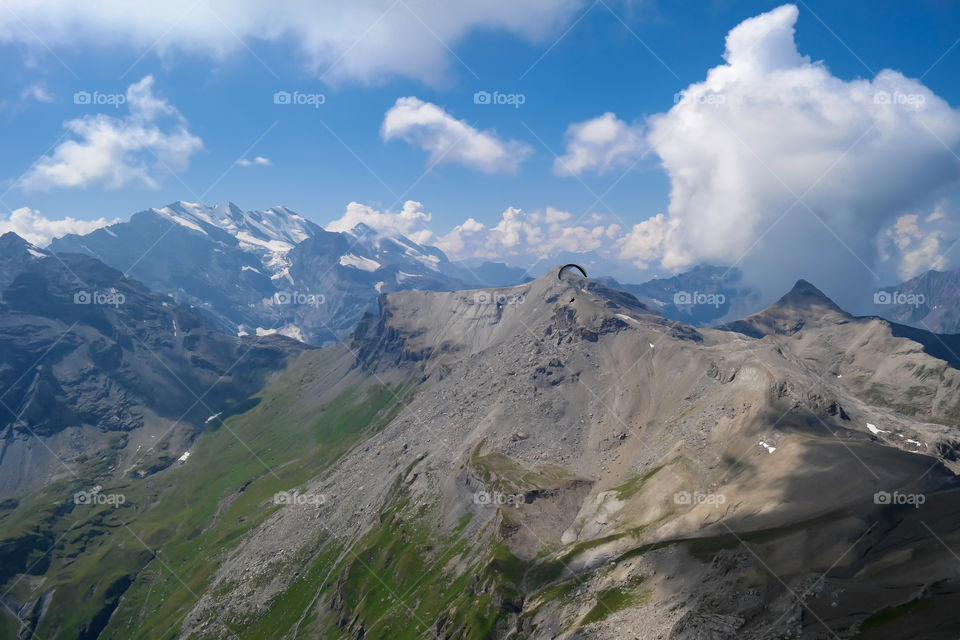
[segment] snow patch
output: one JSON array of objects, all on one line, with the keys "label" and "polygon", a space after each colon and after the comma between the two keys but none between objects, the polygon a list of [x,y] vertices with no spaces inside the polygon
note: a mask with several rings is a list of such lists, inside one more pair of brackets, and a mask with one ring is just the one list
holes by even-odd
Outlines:
[{"label": "snow patch", "polygon": [[375,271],[381,267],[380,263],[374,260],[364,257],[351,254],[345,254],[339,258],[339,264],[342,266],[352,267],[363,271],[370,272]]},{"label": "snow patch", "polygon": [[187,228],[198,232],[205,235],[208,235],[206,231],[198,224],[184,217],[173,213],[170,209],[165,207],[156,211],[163,214],[173,222]]},{"label": "snow patch", "polygon": [[304,339],[300,328],[292,324],[283,327],[277,331],[279,334],[299,341],[304,342]]}]

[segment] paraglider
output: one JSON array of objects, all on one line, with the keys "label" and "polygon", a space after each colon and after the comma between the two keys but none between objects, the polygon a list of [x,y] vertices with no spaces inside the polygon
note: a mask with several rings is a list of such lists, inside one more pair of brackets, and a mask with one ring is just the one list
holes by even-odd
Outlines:
[{"label": "paraglider", "polygon": [[572,264],[567,264],[561,267],[558,273],[558,279],[562,280],[563,272],[569,268],[575,268],[582,273],[584,278],[588,277],[586,272],[584,268],[579,265],[571,263]]}]

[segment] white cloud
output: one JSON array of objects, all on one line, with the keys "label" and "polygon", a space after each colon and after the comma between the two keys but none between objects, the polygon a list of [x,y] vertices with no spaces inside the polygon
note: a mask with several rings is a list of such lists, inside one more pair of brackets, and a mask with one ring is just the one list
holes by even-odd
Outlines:
[{"label": "white cloud", "polygon": [[58,144],[51,154],[41,158],[23,178],[21,186],[29,190],[40,190],[55,187],[84,187],[100,183],[113,189],[135,181],[156,187],[160,176],[187,168],[191,155],[202,148],[202,141],[188,131],[186,121],[173,106],[153,93],[154,77],[147,76],[126,89],[124,99],[129,112],[124,118],[105,114],[88,115],[66,122],[68,139]]},{"label": "white cloud", "polygon": [[406,236],[419,244],[428,244],[433,237],[433,233],[426,227],[432,218],[431,214],[424,211],[422,203],[414,201],[406,201],[400,212],[379,211],[369,206],[353,202],[349,203],[343,216],[325,225],[325,229],[332,232],[338,232],[349,231],[359,224],[364,224],[377,231],[385,233],[399,233]]},{"label": "white cloud", "polygon": [[594,213],[578,218],[570,212],[552,207],[530,211],[514,207],[505,208],[495,225],[489,226],[471,217],[452,228],[434,228],[432,215],[425,211],[421,202],[407,201],[400,211],[384,211],[351,201],[343,216],[323,226],[329,231],[338,232],[348,231],[361,223],[383,234],[402,234],[422,245],[436,246],[452,260],[490,260],[525,267],[540,265],[545,268],[565,254],[581,254],[578,258],[607,274],[616,274],[629,280],[645,272],[652,261],[650,246],[656,246],[667,224],[663,215],[634,226],[631,232],[625,234],[620,225],[610,221],[610,216]]},{"label": "white cloud", "polygon": [[334,81],[347,80],[370,83],[396,74],[435,83],[440,82],[452,61],[450,50],[470,33],[479,30],[502,31],[533,41],[543,41],[555,34],[586,4],[586,0],[485,0],[481,2],[437,2],[433,0],[358,0],[350,2],[295,0],[274,3],[230,0],[173,0],[133,3],[123,0],[101,0],[91,3],[79,3],[74,0],[8,0],[0,17],[0,42],[15,42],[42,52],[40,42],[54,49],[120,46],[130,51],[133,58],[151,46],[166,58],[176,51],[221,58],[234,54],[249,55],[245,46],[257,47],[262,42],[293,45],[306,66]]},{"label": "white cloud", "polygon": [[37,211],[26,207],[22,207],[12,211],[8,217],[0,219],[0,234],[12,231],[31,243],[38,246],[46,246],[55,238],[68,234],[87,234],[98,228],[117,222],[118,220],[109,221],[104,218],[88,221],[75,219],[68,217],[59,220],[49,219],[45,217]]},{"label": "white cloud", "polygon": [[558,176],[573,176],[589,171],[603,173],[619,167],[627,167],[634,163],[642,156],[645,148],[643,125],[629,125],[609,112],[595,118],[570,125],[565,134],[565,154],[555,159],[553,170]]},{"label": "white cloud", "polygon": [[393,107],[387,111],[381,129],[381,135],[385,141],[398,138],[427,152],[430,164],[457,163],[488,173],[512,173],[516,171],[520,163],[532,153],[531,147],[521,142],[501,139],[492,131],[480,131],[462,120],[458,120],[437,105],[422,101],[415,97],[398,98]]},{"label": "white cloud", "polygon": [[879,240],[881,260],[894,266],[898,277],[904,281],[931,269],[946,270],[958,262],[957,254],[953,253],[960,238],[960,224],[954,212],[948,210],[942,202],[930,213],[924,216],[917,213],[906,214],[900,217],[886,230]]},{"label": "white cloud", "polygon": [[22,100],[31,100],[44,103],[49,103],[53,102],[54,98],[53,96],[44,84],[37,82],[29,85],[22,90],[20,96]]},{"label": "white cloud", "polygon": [[433,242],[452,259],[459,260],[474,258],[508,261],[526,265],[539,260],[548,260],[563,252],[582,253],[613,247],[621,229],[617,224],[586,226],[578,223],[569,212],[549,207],[541,211],[526,212],[518,208],[508,206],[495,226],[490,227],[470,218]]},{"label": "white cloud", "polygon": [[268,158],[261,156],[256,156],[253,160],[243,158],[237,161],[237,165],[245,167],[256,166],[271,166],[272,162]]},{"label": "white cloud", "polygon": [[663,266],[680,269],[696,262],[732,263],[747,255],[743,265],[748,273],[762,273],[766,292],[781,292],[801,275],[837,294],[870,291],[875,283],[867,268],[877,265],[876,236],[899,216],[923,204],[928,197],[957,183],[960,172],[954,153],[960,146],[960,114],[919,82],[887,69],[872,79],[846,81],[832,75],[824,64],[812,62],[797,51],[793,35],[798,12],[795,6],[786,5],[746,21],[728,33],[724,64],[710,70],[704,81],[689,86],[669,111],[649,118],[648,143],[659,156],[672,184],[667,226],[661,248]]},{"label": "white cloud", "polygon": [[617,238],[616,245],[619,259],[630,261],[640,268],[646,268],[662,257],[662,248],[669,232],[670,223],[662,213],[640,223],[634,225],[629,233]]},{"label": "white cloud", "polygon": [[421,202],[407,201],[399,212],[381,211],[367,205],[350,202],[343,216],[325,225],[326,230],[334,232],[348,231],[361,223],[381,233],[400,233],[420,244],[438,246],[451,260],[464,260],[474,258],[504,261],[526,265],[542,260],[548,260],[563,252],[579,253],[602,250],[613,254],[624,237],[618,224],[602,224],[604,217],[596,215],[588,216],[589,225],[578,222],[571,213],[551,207],[530,212],[511,206],[503,211],[496,225],[489,227],[473,218],[469,218],[444,234],[431,228],[432,215],[425,211]]}]

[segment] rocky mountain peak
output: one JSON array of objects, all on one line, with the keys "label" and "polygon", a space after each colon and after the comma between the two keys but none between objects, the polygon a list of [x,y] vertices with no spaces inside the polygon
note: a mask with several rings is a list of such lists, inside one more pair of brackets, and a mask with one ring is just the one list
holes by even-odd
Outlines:
[{"label": "rocky mountain peak", "polygon": [[817,307],[825,307],[838,312],[844,313],[839,306],[834,303],[830,298],[814,285],[803,279],[799,279],[789,292],[780,298],[774,306],[788,307],[796,309],[808,310]]},{"label": "rocky mountain peak", "polygon": [[848,322],[853,317],[842,309],[814,285],[801,278],[790,291],[769,307],[744,319],[723,325],[719,328],[738,332],[753,337],[760,337],[773,334],[792,335],[809,326]]},{"label": "rocky mountain peak", "polygon": [[10,231],[0,235],[0,251],[5,251],[9,248],[23,247],[30,244],[20,236],[14,232]]},{"label": "rocky mountain peak", "polygon": [[48,252],[35,246],[14,232],[7,232],[0,236],[0,286],[5,286],[9,284],[17,273],[36,259],[46,257]]}]

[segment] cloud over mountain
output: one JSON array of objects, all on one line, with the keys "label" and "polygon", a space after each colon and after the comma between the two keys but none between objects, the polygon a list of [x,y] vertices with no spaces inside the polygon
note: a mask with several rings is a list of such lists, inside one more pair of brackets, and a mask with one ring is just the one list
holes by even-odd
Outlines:
[{"label": "cloud over mountain", "polygon": [[37,211],[26,207],[22,207],[12,211],[9,216],[0,219],[0,235],[9,232],[14,232],[32,244],[39,246],[46,246],[52,239],[69,234],[86,234],[117,221],[101,218],[94,220],[77,220],[70,217],[59,219],[49,219]]},{"label": "cloud over mountain", "polygon": [[793,36],[799,10],[791,4],[747,20],[728,32],[724,64],[709,70],[705,80],[688,86],[673,109],[650,118],[648,141],[670,177],[672,189],[668,214],[670,228],[662,247],[663,265],[677,269],[698,261],[761,264],[772,289],[782,288],[800,274],[819,282],[840,281],[836,286],[860,286],[873,281],[871,272],[877,261],[875,238],[900,215],[960,178],[960,165],[955,154],[960,145],[960,113],[918,81],[886,69],[871,80],[838,78],[822,63],[799,54]]}]

